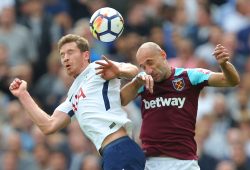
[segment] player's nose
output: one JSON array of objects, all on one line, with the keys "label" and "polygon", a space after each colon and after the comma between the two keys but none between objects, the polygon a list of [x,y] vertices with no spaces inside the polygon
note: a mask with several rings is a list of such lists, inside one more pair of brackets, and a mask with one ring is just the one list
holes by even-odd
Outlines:
[{"label": "player's nose", "polygon": [[69,61],[69,59],[68,55],[65,55],[63,59],[63,63],[65,63]]},{"label": "player's nose", "polygon": [[146,68],[145,66],[145,72],[150,75],[152,74],[153,70],[152,68],[147,66]]}]

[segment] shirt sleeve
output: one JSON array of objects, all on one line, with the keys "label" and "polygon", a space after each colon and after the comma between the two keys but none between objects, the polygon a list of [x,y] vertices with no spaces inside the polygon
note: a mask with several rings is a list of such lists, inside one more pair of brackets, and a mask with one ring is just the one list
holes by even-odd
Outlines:
[{"label": "shirt sleeve", "polygon": [[139,94],[143,92],[144,92],[144,85],[142,86],[138,89],[137,94]]},{"label": "shirt sleeve", "polygon": [[73,117],[74,116],[74,112],[72,108],[73,107],[71,103],[67,98],[66,100],[57,107],[56,110],[63,112],[65,112],[65,113],[69,115],[67,116]]},{"label": "shirt sleeve", "polygon": [[188,69],[187,72],[189,78],[192,85],[197,85],[202,83],[207,82],[212,72],[209,70],[201,68],[197,68],[195,69]]}]

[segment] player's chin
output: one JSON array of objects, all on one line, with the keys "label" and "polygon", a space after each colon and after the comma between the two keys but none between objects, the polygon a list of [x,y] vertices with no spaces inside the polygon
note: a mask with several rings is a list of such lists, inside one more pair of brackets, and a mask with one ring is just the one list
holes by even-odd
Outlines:
[{"label": "player's chin", "polygon": [[75,73],[70,70],[71,69],[66,69],[66,72],[68,76],[76,77]]},{"label": "player's chin", "polygon": [[155,83],[156,82],[161,82],[165,79],[163,77],[159,76],[152,76],[152,77]]}]

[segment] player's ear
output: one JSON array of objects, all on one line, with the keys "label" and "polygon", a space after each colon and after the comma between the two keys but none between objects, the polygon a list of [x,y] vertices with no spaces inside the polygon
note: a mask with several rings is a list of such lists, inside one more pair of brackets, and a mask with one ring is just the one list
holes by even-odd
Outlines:
[{"label": "player's ear", "polygon": [[161,50],[161,56],[166,59],[167,57],[167,55],[165,51],[163,50]]},{"label": "player's ear", "polygon": [[84,61],[85,60],[86,60],[90,62],[90,52],[88,51],[87,51],[83,52]]}]

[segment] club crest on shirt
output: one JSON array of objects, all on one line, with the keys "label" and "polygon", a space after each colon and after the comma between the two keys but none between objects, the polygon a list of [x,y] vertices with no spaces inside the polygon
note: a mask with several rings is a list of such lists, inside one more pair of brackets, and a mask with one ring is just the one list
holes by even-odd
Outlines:
[{"label": "club crest on shirt", "polygon": [[178,91],[182,91],[184,89],[185,85],[184,79],[182,78],[178,78],[174,80],[172,80],[173,87]]}]

